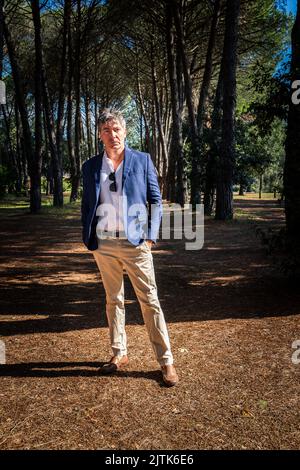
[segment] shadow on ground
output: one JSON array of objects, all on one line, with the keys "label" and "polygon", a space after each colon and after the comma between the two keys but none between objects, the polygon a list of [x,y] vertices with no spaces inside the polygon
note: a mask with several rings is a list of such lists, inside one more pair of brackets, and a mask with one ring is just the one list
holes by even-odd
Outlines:
[{"label": "shadow on ground", "polygon": [[[0,288],[1,292],[0,313],[2,317],[1,336],[34,333],[59,332],[102,327],[106,326],[104,289],[92,255],[82,244],[79,209],[75,207],[73,216],[66,219],[47,215],[35,216],[24,213],[20,216],[14,212],[7,215],[2,215]],[[185,251],[184,240],[160,241],[154,250],[154,259],[159,296],[167,321],[174,322],[211,320],[292,315],[300,311],[300,297],[278,271],[273,259],[267,257],[255,236],[254,225],[241,220],[225,223],[205,219],[205,242],[202,250]],[[237,208],[255,215],[260,223],[268,223],[265,212],[272,221],[282,222],[283,212],[274,201],[247,201],[238,201]],[[142,319],[138,303],[131,285],[126,276],[125,287],[127,324],[142,324]]]}]

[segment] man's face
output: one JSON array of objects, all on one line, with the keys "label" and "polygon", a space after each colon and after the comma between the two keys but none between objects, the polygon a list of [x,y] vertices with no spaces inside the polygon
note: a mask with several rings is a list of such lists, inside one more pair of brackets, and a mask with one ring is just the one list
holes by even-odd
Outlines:
[{"label": "man's face", "polygon": [[105,146],[106,150],[123,150],[125,146],[126,129],[124,129],[119,121],[115,120],[111,120],[101,125],[99,132],[99,137],[102,141]]}]

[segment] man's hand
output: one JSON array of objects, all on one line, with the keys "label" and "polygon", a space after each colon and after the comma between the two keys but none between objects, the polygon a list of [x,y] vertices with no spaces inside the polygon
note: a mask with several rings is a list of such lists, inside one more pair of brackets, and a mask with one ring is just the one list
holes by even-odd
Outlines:
[{"label": "man's hand", "polygon": [[154,244],[152,240],[146,240],[146,242],[148,245],[151,250],[153,244]]}]

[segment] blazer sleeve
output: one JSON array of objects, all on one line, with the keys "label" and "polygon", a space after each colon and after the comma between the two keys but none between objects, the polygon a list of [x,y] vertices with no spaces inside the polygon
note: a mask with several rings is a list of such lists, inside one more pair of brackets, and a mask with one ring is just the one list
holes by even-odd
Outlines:
[{"label": "blazer sleeve", "polygon": [[82,165],[82,181],[83,187],[81,205],[81,221],[83,228],[85,225],[87,216],[89,212],[88,193],[88,169],[87,167],[86,162]]},{"label": "blazer sleeve", "polygon": [[149,205],[148,230],[148,239],[152,240],[155,244],[159,234],[159,229],[161,221],[162,215],[162,199],[160,190],[158,182],[158,176],[156,168],[155,168],[150,155],[147,153],[147,201]]}]

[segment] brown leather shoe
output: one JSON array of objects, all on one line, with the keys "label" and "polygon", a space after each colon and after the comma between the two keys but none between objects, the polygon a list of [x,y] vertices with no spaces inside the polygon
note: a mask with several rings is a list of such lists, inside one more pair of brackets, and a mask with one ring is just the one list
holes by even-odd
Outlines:
[{"label": "brown leather shoe", "polygon": [[162,371],[163,380],[165,384],[169,387],[175,386],[179,381],[179,379],[175,369],[174,365],[166,365],[161,367]]},{"label": "brown leather shoe", "polygon": [[102,374],[111,374],[115,372],[121,368],[126,366],[129,362],[128,356],[124,355],[126,356],[113,356],[110,360],[109,362],[103,364],[103,366],[98,371]]}]

